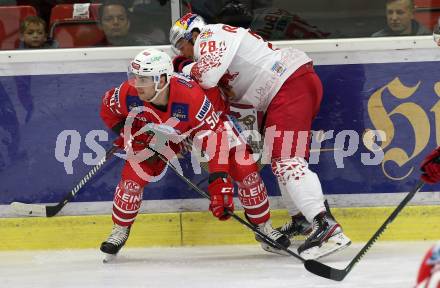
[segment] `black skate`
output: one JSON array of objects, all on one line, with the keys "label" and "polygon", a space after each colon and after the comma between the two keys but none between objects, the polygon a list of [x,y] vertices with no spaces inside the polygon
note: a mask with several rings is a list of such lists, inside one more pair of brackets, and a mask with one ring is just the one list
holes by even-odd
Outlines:
[{"label": "black skate", "polygon": [[110,235],[106,241],[101,244],[100,249],[106,256],[103,262],[106,263],[111,261],[125,244],[128,238],[130,232],[131,226],[127,227],[114,224],[112,231]]},{"label": "black skate", "polygon": [[[305,217],[302,213],[299,213],[291,217],[291,221],[275,229],[288,236],[291,241],[293,245],[295,241],[297,236],[306,236],[310,234],[312,230],[312,225]],[[328,217],[335,221],[335,219],[332,214],[329,207],[327,200],[324,201],[324,202]]]},{"label": "black skate", "polygon": [[324,205],[325,207],[327,212],[327,216],[334,221],[337,222],[330,209],[330,207],[327,200],[324,201]]},{"label": "black skate", "polygon": [[344,248],[351,244],[351,240],[346,236],[344,234],[339,224],[330,216],[328,212],[322,212],[314,218],[312,226],[313,230],[302,245],[298,249],[298,254],[305,259],[317,259],[328,255]]},{"label": "black skate", "polygon": [[291,217],[291,221],[290,221],[282,226],[275,229],[286,235],[286,236],[292,241],[294,237],[299,236],[299,235],[306,236],[311,233],[312,229],[312,224],[308,222],[304,216],[300,213],[299,214],[292,216]]},{"label": "black skate", "polygon": [[[277,230],[274,229],[271,224],[271,220],[269,220],[265,222],[256,226],[256,229],[260,232],[264,234],[269,238],[283,247],[288,248],[291,244],[289,239],[288,237]],[[283,250],[273,245],[270,245],[264,241],[264,239],[257,234],[255,234],[255,237],[256,241],[260,242],[263,249],[264,250],[269,252],[274,253],[285,255],[287,255],[287,253]]]}]

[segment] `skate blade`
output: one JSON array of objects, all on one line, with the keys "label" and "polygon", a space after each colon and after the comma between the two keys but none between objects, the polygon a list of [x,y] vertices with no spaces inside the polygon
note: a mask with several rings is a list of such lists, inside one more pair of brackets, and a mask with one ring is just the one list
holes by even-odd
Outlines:
[{"label": "skate blade", "polygon": [[283,250],[273,247],[266,243],[261,243],[260,246],[261,244],[262,249],[268,252],[276,254],[285,256],[289,256],[290,254]]},{"label": "skate blade", "polygon": [[295,235],[289,238],[289,239],[291,243],[290,248],[295,248],[295,249],[299,248],[300,245],[303,244],[306,239],[308,235]]},{"label": "skate blade", "polygon": [[110,263],[115,261],[117,254],[113,254],[103,253],[105,255],[103,261],[104,264]]},{"label": "skate blade", "polygon": [[330,238],[320,246],[316,246],[304,251],[299,255],[306,260],[311,260],[311,259],[315,260],[329,255],[341,250],[347,247],[351,244],[351,240],[343,233],[338,233]]},{"label": "skate blade", "polygon": [[[285,256],[290,256],[290,254],[289,253],[285,251],[272,246],[264,242],[260,242],[262,249],[268,252]],[[304,242],[305,238],[304,236],[299,236],[301,237],[296,236],[291,238],[290,237],[291,244],[289,247],[289,249],[294,250],[294,251],[298,249],[300,245]]]},{"label": "skate blade", "polygon": [[291,237],[290,242],[291,240],[291,244],[289,248],[292,249],[298,250],[296,249],[298,249],[300,245],[304,243],[305,239],[299,240],[301,239],[295,238],[297,239],[292,239]]}]

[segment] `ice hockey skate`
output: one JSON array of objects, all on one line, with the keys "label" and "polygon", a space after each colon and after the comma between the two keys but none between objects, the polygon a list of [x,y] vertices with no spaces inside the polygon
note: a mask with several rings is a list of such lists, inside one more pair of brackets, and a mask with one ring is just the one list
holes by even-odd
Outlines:
[{"label": "ice hockey skate", "polygon": [[305,259],[317,259],[326,256],[342,249],[350,245],[351,241],[343,232],[341,226],[330,216],[328,212],[323,212],[315,216],[312,224],[313,230],[302,245],[298,249],[298,254]]},{"label": "ice hockey skate", "polygon": [[114,224],[112,231],[107,240],[101,244],[100,249],[105,255],[103,262],[106,263],[113,261],[116,256],[120,250],[125,244],[128,238],[130,232],[131,226],[126,227]]},{"label": "ice hockey skate", "polygon": [[[269,220],[265,222],[256,226],[256,229],[267,236],[269,238],[284,247],[287,248],[291,245],[290,241],[288,237],[272,227],[271,220]],[[269,252],[284,255],[288,255],[286,252],[265,242],[257,233],[255,236],[256,241],[260,242],[261,244],[262,249]]]},{"label": "ice hockey skate", "polygon": [[311,232],[312,230],[312,224],[308,222],[304,216],[300,213],[291,217],[291,220],[282,226],[275,229],[288,237],[292,245],[296,247],[297,249],[300,245]]}]

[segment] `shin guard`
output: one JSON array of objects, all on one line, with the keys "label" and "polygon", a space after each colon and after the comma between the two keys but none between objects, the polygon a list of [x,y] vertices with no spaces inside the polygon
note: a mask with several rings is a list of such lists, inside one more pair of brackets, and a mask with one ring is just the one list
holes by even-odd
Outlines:
[{"label": "shin guard", "polygon": [[274,159],[272,162],[272,170],[277,179],[280,186],[283,186],[282,191],[284,190],[283,200],[288,197],[287,201],[292,201],[294,204],[302,213],[310,223],[313,221],[314,217],[325,210],[324,202],[324,198],[320,182],[318,176],[308,168],[308,163],[304,158],[298,157],[286,159]]},{"label": "shin guard", "polygon": [[114,223],[123,226],[130,226],[134,221],[137,215],[141,205],[142,201],[143,192],[143,188],[144,187],[132,180],[126,180],[122,179],[116,187],[116,191],[114,196],[113,207],[113,211],[112,218]]},{"label": "shin guard", "polygon": [[266,222],[270,217],[270,213],[268,197],[266,188],[258,172],[253,172],[244,177],[242,181],[237,181],[238,189],[238,197],[244,209],[247,216],[248,220],[254,224],[260,224]]}]

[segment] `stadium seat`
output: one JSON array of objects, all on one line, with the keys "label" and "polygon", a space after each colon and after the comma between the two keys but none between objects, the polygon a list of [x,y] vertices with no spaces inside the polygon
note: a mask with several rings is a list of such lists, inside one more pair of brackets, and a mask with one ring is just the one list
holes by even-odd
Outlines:
[{"label": "stadium seat", "polygon": [[440,0],[415,0],[414,5],[415,3],[415,12],[414,16],[417,21],[423,25],[433,31],[434,26],[438,23],[438,19],[440,18]]},{"label": "stadium seat", "polygon": [[31,6],[0,6],[0,26],[2,31],[0,31],[0,48],[4,50],[9,49],[14,49],[18,48],[19,40],[19,30],[20,24],[25,17],[29,16],[33,16],[37,15],[35,8]]},{"label": "stadium seat", "polygon": [[440,0],[415,0],[414,3],[415,7],[440,7]]},{"label": "stadium seat", "polygon": [[103,41],[104,35],[102,31],[98,26],[98,14],[99,4],[90,4],[89,13],[89,17],[73,18],[74,6],[70,4],[60,4],[52,8],[50,20],[50,37],[58,42],[60,48],[89,47],[95,46]]},{"label": "stadium seat", "polygon": [[[73,4],[58,4],[52,8],[49,26],[52,26],[56,21],[65,20],[74,20],[73,16],[74,8]],[[90,4],[89,14],[89,18],[86,19],[90,20],[98,20],[98,12],[100,4],[97,4],[93,3],[95,4]]]}]

